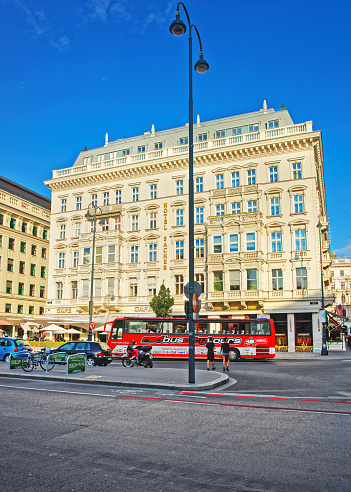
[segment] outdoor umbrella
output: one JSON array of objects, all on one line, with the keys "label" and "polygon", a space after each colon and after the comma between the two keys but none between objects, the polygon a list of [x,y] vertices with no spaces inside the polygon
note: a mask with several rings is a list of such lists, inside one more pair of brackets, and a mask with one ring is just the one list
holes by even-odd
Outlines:
[{"label": "outdoor umbrella", "polygon": [[80,331],[73,328],[71,328],[67,330],[66,329],[65,333],[72,334],[76,334],[81,333]]},{"label": "outdoor umbrella", "polygon": [[68,331],[64,328],[59,327],[56,329],[52,331],[57,334],[62,334],[67,332]]},{"label": "outdoor umbrella", "polygon": [[61,332],[62,329],[62,332],[65,332],[66,330],[55,324],[52,324],[48,326],[41,329],[40,331],[43,332],[47,331],[48,333],[49,331],[56,332]]},{"label": "outdoor umbrella", "polygon": [[97,332],[100,332],[104,331],[104,326],[100,326],[95,328],[91,331]]},{"label": "outdoor umbrella", "polygon": [[27,331],[39,332],[39,328],[38,327],[39,323],[35,323],[26,321],[23,321],[21,324],[21,325],[24,329],[26,324],[29,328],[27,328]]}]

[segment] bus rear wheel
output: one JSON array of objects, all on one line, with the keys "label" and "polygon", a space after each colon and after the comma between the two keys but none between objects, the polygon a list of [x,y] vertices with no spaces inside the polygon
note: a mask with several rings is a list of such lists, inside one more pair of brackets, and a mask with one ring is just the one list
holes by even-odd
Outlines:
[{"label": "bus rear wheel", "polygon": [[236,349],[232,349],[229,354],[230,360],[232,362],[236,362],[240,360],[240,352]]}]

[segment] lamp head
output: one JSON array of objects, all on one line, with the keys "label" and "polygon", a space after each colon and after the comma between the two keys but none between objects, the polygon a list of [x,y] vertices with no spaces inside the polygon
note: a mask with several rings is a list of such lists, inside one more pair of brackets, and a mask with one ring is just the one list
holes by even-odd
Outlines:
[{"label": "lamp head", "polygon": [[207,61],[203,59],[203,55],[201,52],[199,60],[195,63],[194,68],[197,72],[201,73],[205,73],[209,68],[209,65]]},{"label": "lamp head", "polygon": [[91,213],[90,215],[89,209],[88,209],[85,215],[85,216],[87,219],[91,218]]},{"label": "lamp head", "polygon": [[319,221],[317,225],[317,226],[321,231],[322,226],[323,227],[320,221]]},{"label": "lamp head", "polygon": [[180,19],[180,15],[178,10],[176,14],[176,19],[172,22],[169,28],[170,32],[176,36],[180,36],[186,32],[186,26],[184,22]]},{"label": "lamp head", "polygon": [[99,225],[103,226],[105,223],[105,221],[101,218],[99,222]]}]

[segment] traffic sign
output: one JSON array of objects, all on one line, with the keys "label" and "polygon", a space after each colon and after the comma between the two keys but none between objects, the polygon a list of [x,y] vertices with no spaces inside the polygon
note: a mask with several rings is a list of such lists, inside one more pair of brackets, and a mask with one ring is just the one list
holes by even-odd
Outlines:
[{"label": "traffic sign", "polygon": [[198,313],[200,309],[201,303],[201,302],[198,297],[197,293],[195,292],[193,295],[192,303],[193,307],[193,311],[194,313]]},{"label": "traffic sign", "polygon": [[89,329],[92,330],[95,328],[95,323],[93,322],[92,321],[89,325]]},{"label": "traffic sign", "polygon": [[[194,281],[194,291],[197,295],[199,297],[201,296],[202,290],[200,283]],[[190,299],[190,286],[189,282],[185,285],[184,290],[184,294],[186,297],[186,298]]]}]

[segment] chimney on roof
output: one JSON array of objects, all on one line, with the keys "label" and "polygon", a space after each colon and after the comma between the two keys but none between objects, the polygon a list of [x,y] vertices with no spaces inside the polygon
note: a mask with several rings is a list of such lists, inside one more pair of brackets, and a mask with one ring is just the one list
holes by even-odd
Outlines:
[{"label": "chimney on roof", "polygon": [[155,133],[155,126],[153,123],[151,129],[151,134],[154,135]]}]

